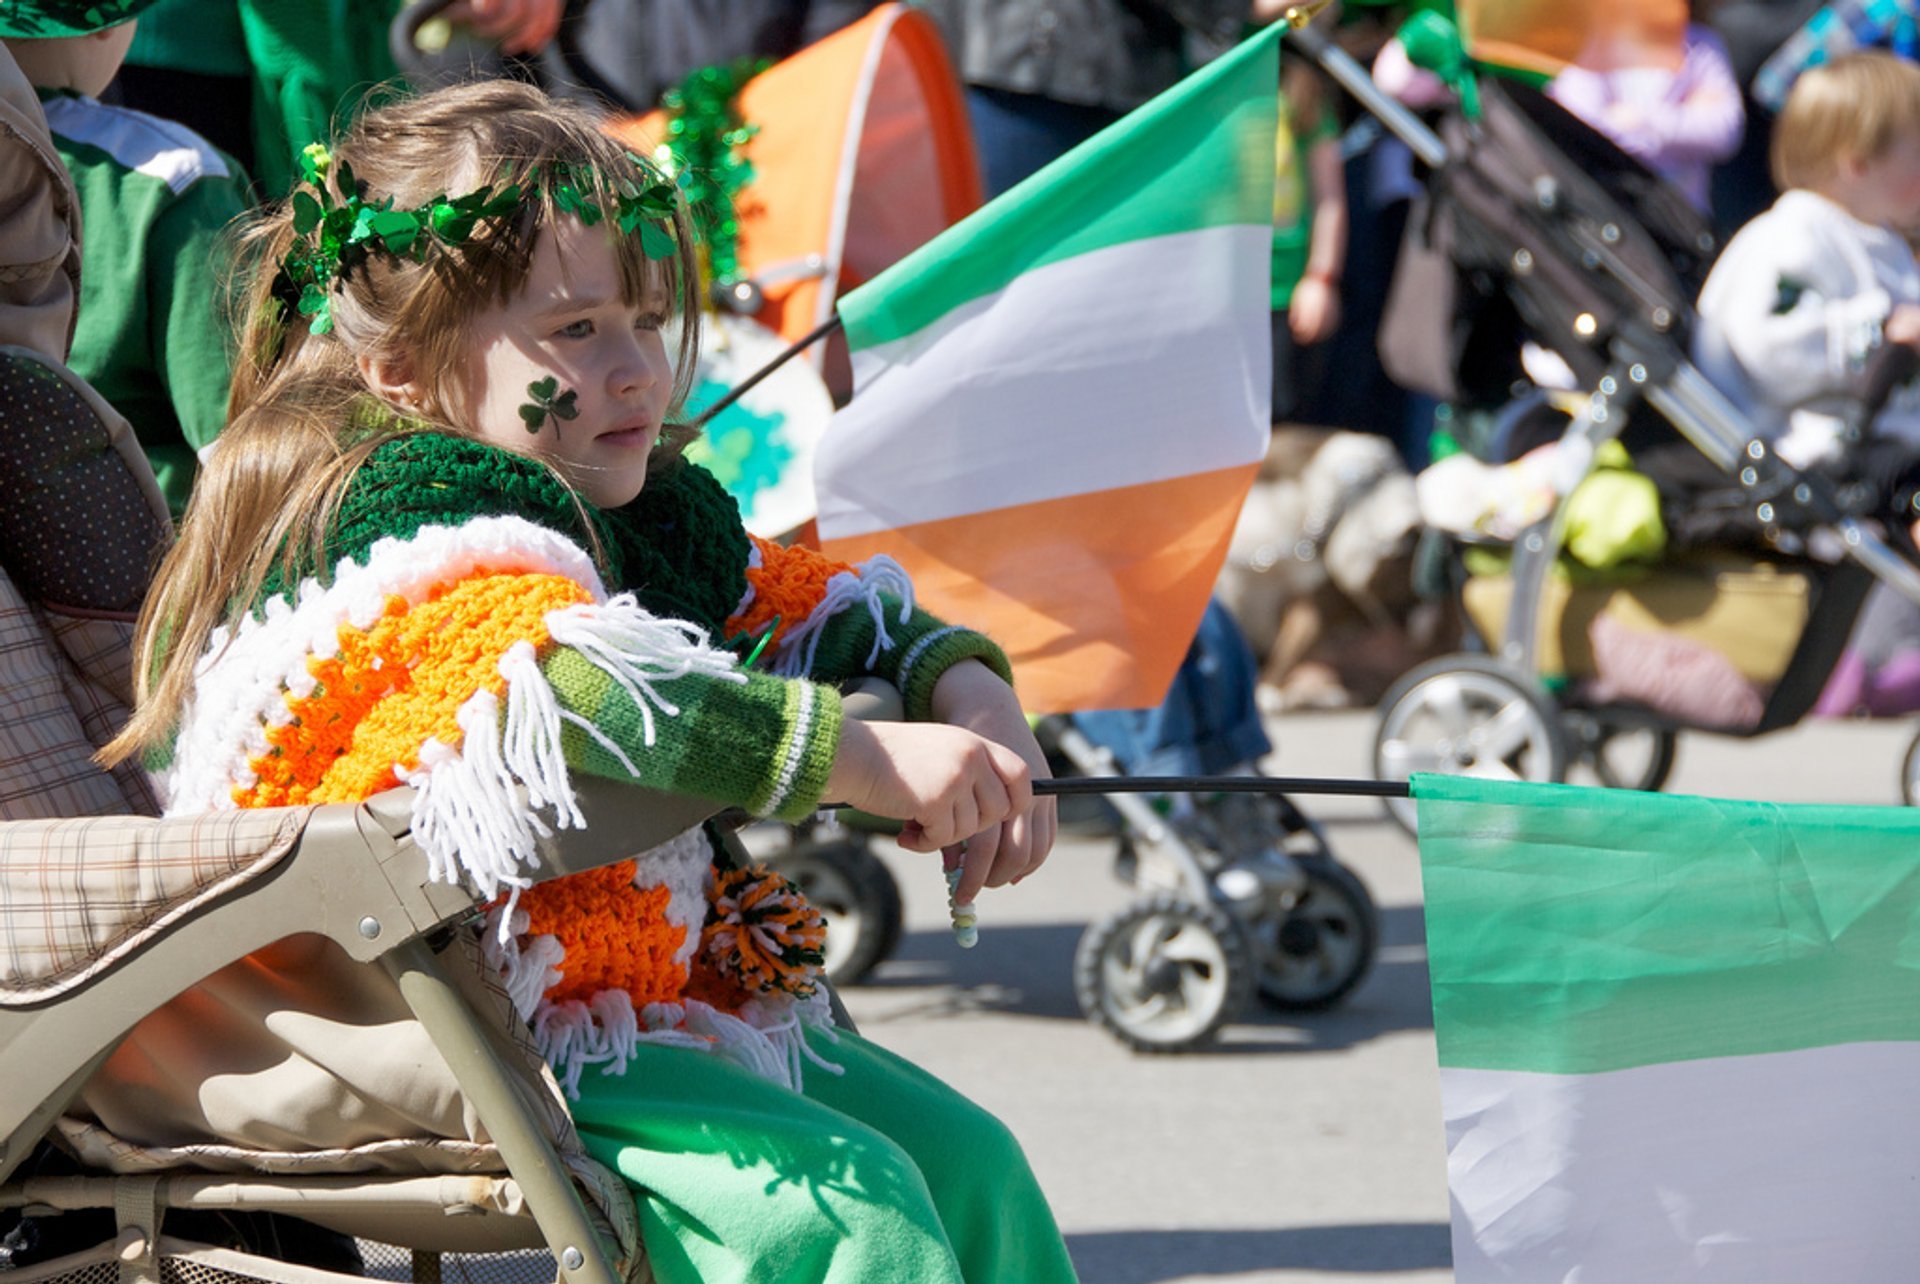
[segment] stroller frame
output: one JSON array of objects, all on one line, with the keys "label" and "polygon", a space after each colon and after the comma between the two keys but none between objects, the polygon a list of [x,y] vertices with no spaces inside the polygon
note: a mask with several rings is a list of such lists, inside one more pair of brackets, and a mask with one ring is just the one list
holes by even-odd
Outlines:
[{"label": "stroller frame", "polygon": [[[429,879],[425,855],[410,838],[411,790],[395,790],[364,803],[239,814],[286,854],[235,892],[218,890],[139,945],[93,965],[82,982],[47,1001],[0,1008],[0,1079],[9,1087],[0,1111],[0,1208],[47,1211],[113,1208],[121,1224],[116,1256],[125,1280],[158,1280],[160,1214],[166,1207],[283,1212],[347,1230],[372,1214],[390,1231],[395,1207],[416,1209],[413,1231],[393,1239],[420,1253],[547,1246],[564,1282],[612,1284],[641,1277],[637,1246],[623,1248],[574,1183],[536,1104],[540,1084],[514,1072],[502,1032],[489,1026],[458,992],[433,947],[446,931],[481,914],[486,899],[462,888]],[[432,1036],[499,1152],[504,1174],[473,1176],[248,1176],[179,1171],[142,1176],[12,1177],[133,1024],[203,976],[268,944],[301,932],[323,934],[356,961],[377,963],[394,977],[409,1007]],[[553,877],[617,861],[704,820],[712,808],[692,800],[582,778],[577,793],[591,830],[542,844],[543,876]],[[13,839],[55,829],[69,846],[111,830],[148,850],[171,834],[203,836],[206,819],[105,818],[0,824],[0,837]],[[64,1258],[21,1270],[20,1278],[60,1278]]]},{"label": "stroller frame", "polygon": [[[1588,376],[1588,392],[1559,440],[1552,510],[1514,540],[1510,599],[1494,662],[1481,655],[1446,656],[1410,672],[1385,699],[1374,763],[1380,779],[1405,779],[1413,769],[1519,775],[1508,764],[1525,752],[1528,779],[1563,779],[1569,760],[1561,723],[1569,715],[1538,681],[1546,587],[1564,544],[1567,496],[1590,474],[1600,446],[1620,436],[1636,406],[1643,403],[1744,492],[1764,521],[1775,519],[1774,504],[1790,505],[1812,519],[1806,537],[1835,562],[1823,578],[1820,600],[1836,599],[1838,609],[1802,637],[1757,726],[1731,734],[1756,735],[1794,722],[1810,707],[1842,647],[1851,621],[1874,580],[1920,604],[1920,572],[1874,525],[1846,509],[1831,482],[1788,464],[1752,432],[1742,413],[1688,360],[1681,338],[1692,301],[1667,267],[1655,265],[1660,249],[1624,209],[1597,188],[1572,194],[1543,174],[1523,193],[1506,193],[1526,214],[1542,254],[1508,246],[1502,286],[1536,337]],[[1483,139],[1473,121],[1455,121],[1448,140],[1376,87],[1365,69],[1311,27],[1286,36],[1294,50],[1311,59],[1441,177]],[[1400,703],[1418,698],[1421,685],[1446,672],[1467,672],[1497,708],[1493,717],[1413,763],[1409,749],[1389,736]],[[1609,728],[1651,730],[1659,737],[1653,766],[1638,787],[1658,788],[1671,762],[1671,733],[1689,724],[1652,710],[1624,706],[1606,709]],[[1557,282],[1575,282],[1589,306],[1563,308],[1571,316],[1528,315],[1527,281],[1557,272]],[[1413,802],[1394,799],[1387,810],[1411,832]],[[1611,731],[1596,724],[1586,729],[1592,753]],[[1515,743],[1520,722],[1531,740]]]}]

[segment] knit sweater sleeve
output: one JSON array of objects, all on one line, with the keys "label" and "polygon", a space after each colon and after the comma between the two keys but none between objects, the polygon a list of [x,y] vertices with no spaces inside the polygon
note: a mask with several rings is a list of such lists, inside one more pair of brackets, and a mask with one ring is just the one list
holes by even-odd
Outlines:
[{"label": "knit sweater sleeve", "polygon": [[592,774],[701,798],[786,821],[800,820],[819,806],[837,750],[842,713],[838,695],[826,686],[759,673],[694,673],[647,682],[647,690],[620,681],[577,649],[558,645],[542,655],[540,666],[563,712],[562,746],[569,766]]},{"label": "knit sweater sleeve", "polygon": [[932,717],[932,692],[939,678],[956,663],[977,658],[1012,685],[1012,670],[1005,654],[988,636],[963,626],[951,625],[912,604],[912,586],[904,571],[889,559],[878,557],[857,567],[837,562],[803,546],[781,546],[756,537],[747,572],[748,594],[728,624],[729,632],[769,637],[775,671],[838,684],[868,676],[877,677],[900,690],[908,719],[927,720]]}]

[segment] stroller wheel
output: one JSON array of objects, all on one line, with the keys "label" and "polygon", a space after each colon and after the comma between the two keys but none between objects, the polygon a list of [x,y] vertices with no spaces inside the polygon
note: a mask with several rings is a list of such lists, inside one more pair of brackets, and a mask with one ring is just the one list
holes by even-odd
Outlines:
[{"label": "stroller wheel", "polygon": [[1909,806],[1920,805],[1920,731],[1910,742],[1903,758],[1900,781],[1902,798],[1905,804]]},{"label": "stroller wheel", "polygon": [[767,864],[795,884],[820,913],[826,924],[824,971],[836,987],[857,984],[896,948],[904,925],[900,888],[883,862],[862,842],[854,841],[815,846],[802,845],[769,858]]},{"label": "stroller wheel", "polygon": [[1188,1051],[1212,1043],[1221,1027],[1244,1011],[1253,986],[1253,970],[1242,928],[1221,909],[1169,894],[1140,901],[1086,930],[1075,955],[1075,993],[1084,1014],[1136,1051],[1155,1053]]},{"label": "stroller wheel", "polygon": [[1579,762],[1589,768],[1602,786],[1609,788],[1653,792],[1663,788],[1671,773],[1676,755],[1677,734],[1668,728],[1626,726],[1584,714],[1584,725],[1573,726]]},{"label": "stroller wheel", "polygon": [[[1442,657],[1407,672],[1384,698],[1374,749],[1374,773],[1379,780],[1407,780],[1415,771],[1466,775],[1492,779],[1540,781],[1564,781],[1568,762],[1567,744],[1557,708],[1532,680],[1485,656],[1460,654]],[[1388,800],[1388,815],[1410,834],[1415,832],[1416,809],[1412,799]]]},{"label": "stroller wheel", "polygon": [[1329,858],[1299,860],[1308,881],[1305,891],[1289,910],[1269,914],[1247,924],[1257,962],[1257,994],[1264,1006],[1281,1011],[1310,1011],[1331,1008],[1353,991],[1368,974],[1377,954],[1379,931],[1378,911],[1364,883],[1350,870]]}]

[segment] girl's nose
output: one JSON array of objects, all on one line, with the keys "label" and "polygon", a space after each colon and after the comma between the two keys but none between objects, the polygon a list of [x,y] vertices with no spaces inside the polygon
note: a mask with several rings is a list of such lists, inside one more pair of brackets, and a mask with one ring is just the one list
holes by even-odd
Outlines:
[{"label": "girl's nose", "polygon": [[637,395],[653,388],[668,376],[664,355],[657,351],[660,345],[637,332],[632,342],[622,354],[612,373],[613,393],[622,397]]}]

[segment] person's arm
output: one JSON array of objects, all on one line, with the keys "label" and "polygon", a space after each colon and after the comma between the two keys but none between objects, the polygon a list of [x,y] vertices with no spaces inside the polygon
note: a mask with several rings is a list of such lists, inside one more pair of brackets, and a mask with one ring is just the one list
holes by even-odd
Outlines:
[{"label": "person's arm", "polygon": [[1307,159],[1313,200],[1308,262],[1289,303],[1288,318],[1294,340],[1302,345],[1316,343],[1328,338],[1338,328],[1340,317],[1339,283],[1345,262],[1348,227],[1344,169],[1337,138],[1323,134],[1308,149]]},{"label": "person's arm", "polygon": [[1701,299],[1701,325],[1716,333],[1739,363],[1760,398],[1784,410],[1824,396],[1848,393],[1860,376],[1866,357],[1880,341],[1881,329],[1891,310],[1891,299],[1883,289],[1855,289],[1846,279],[1847,267],[1811,229],[1778,221],[1735,238],[1717,266]]},{"label": "person's arm", "polygon": [[1738,150],[1745,128],[1745,109],[1724,45],[1713,34],[1698,30],[1690,36],[1684,76],[1689,86],[1683,98],[1668,109],[1647,112],[1643,127],[1655,152],[1664,158],[1711,163],[1725,159]]},{"label": "person's arm", "polygon": [[[1018,754],[964,728],[936,724],[864,723],[844,718],[838,695],[825,686],[732,669],[730,654],[709,650],[661,668],[679,673],[623,681],[598,654],[562,643],[548,647],[539,659],[540,672],[562,712],[561,747],[569,767],[668,792],[690,795],[789,822],[802,819],[826,801],[843,802],[905,823],[900,842],[911,850],[932,851],[982,835],[988,861],[999,851],[1001,822],[1027,814],[1033,803],[1028,766]],[[640,631],[668,625],[642,620]]]},{"label": "person's arm", "polygon": [[228,331],[219,303],[225,281],[224,256],[226,226],[246,209],[243,177],[206,177],[193,182],[156,220],[148,236],[150,342],[160,377],[187,442],[197,451],[209,446],[225,425],[232,360],[225,338]]},{"label": "person's arm", "polygon": [[451,22],[466,26],[482,37],[495,43],[505,54],[528,55],[538,52],[551,42],[559,28],[565,8],[564,0],[457,0],[442,15]]},{"label": "person's arm", "polygon": [[[874,675],[900,690],[909,720],[941,722],[964,728],[1016,753],[1034,780],[1048,777],[1048,767],[1013,690],[1011,668],[1002,650],[982,633],[947,624],[922,609],[905,607],[912,587],[899,567],[880,558],[854,569],[801,546],[784,547],[759,539],[749,572],[750,596],[728,628],[756,636],[779,616],[773,662],[784,671],[834,683]],[[968,904],[980,888],[1019,880],[1041,865],[1055,840],[1055,809],[1051,801],[1020,808],[1005,825],[983,826],[966,845],[957,900]]]}]

